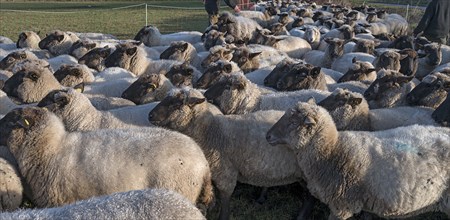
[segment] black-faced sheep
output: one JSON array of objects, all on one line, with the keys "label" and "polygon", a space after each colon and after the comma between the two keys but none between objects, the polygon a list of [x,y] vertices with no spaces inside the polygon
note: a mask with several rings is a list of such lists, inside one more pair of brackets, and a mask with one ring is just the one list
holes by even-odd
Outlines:
[{"label": "black-faced sheep", "polygon": [[70,49],[73,44],[79,40],[79,39],[74,33],[68,32],[64,32],[59,30],[55,30],[50,33],[43,39],[39,42],[39,48],[44,49],[46,49],[56,56],[64,54],[68,54]]}]

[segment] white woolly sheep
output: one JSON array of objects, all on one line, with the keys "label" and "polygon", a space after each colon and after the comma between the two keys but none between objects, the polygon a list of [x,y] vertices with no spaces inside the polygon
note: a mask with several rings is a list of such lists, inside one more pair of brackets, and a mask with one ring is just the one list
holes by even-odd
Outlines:
[{"label": "white woolly sheep", "polygon": [[42,209],[22,210],[17,212],[0,214],[0,218],[6,220],[46,219],[192,219],[201,220],[205,219],[201,212],[187,199],[175,192],[163,189],[144,189],[118,193],[100,197],[96,197],[81,201],[61,207]]},{"label": "white woolly sheep", "polygon": [[39,48],[44,49],[46,49],[51,53],[56,56],[64,54],[68,54],[70,49],[73,44],[79,40],[79,39],[74,33],[68,32],[64,32],[59,30],[55,30],[50,33],[43,39],[39,42]]},{"label": "white woolly sheep", "polygon": [[201,42],[202,33],[196,31],[186,32],[179,32],[170,34],[166,34],[162,35],[156,26],[149,25],[142,28],[137,34],[134,39],[134,40],[143,42],[146,46],[150,47],[155,46],[166,46],[170,45],[174,41],[180,41],[182,40],[193,44]]},{"label": "white woolly sheep", "polygon": [[218,82],[209,88],[204,94],[205,98],[217,106],[225,114],[244,114],[261,110],[280,110],[284,111],[290,107],[292,107],[292,103],[296,103],[300,101],[306,101],[310,98],[313,98],[317,100],[322,100],[330,93],[328,92],[319,90],[311,89],[300,90],[291,92],[279,92],[267,94],[261,94],[258,86],[249,81],[242,73],[232,73],[232,74],[225,76]]},{"label": "white woolly sheep", "polygon": [[46,108],[58,116],[63,122],[67,131],[71,132],[74,131],[92,131],[100,129],[116,129],[133,128],[139,126],[149,126],[150,124],[145,120],[145,116],[153,108],[151,107],[139,113],[135,111],[121,111],[117,112],[115,108],[116,115],[111,111],[100,111],[95,108],[87,97],[80,93],[72,89],[68,90],[56,90],[51,92],[38,103],[37,106]]},{"label": "white woolly sheep", "polygon": [[[18,209],[22,202],[24,190],[23,187],[18,170],[17,164],[11,163],[8,159],[4,158],[3,151],[2,153],[0,149],[0,212],[11,211]],[[0,146],[1,149],[6,147]]]},{"label": "white woolly sheep", "polygon": [[[85,132],[68,132],[64,129],[64,125],[58,117],[45,109],[37,108],[15,109],[0,120],[0,145],[6,145],[17,160],[21,173],[31,188],[33,195],[31,199],[37,207],[53,207],[71,203],[91,197],[132,190],[150,188],[163,188],[176,191],[193,203],[199,202],[207,206],[212,200],[212,190],[211,175],[208,163],[201,149],[191,138],[178,133],[155,127],[123,130],[108,129]],[[66,175],[69,170],[72,175]]]},{"label": "white woolly sheep", "polygon": [[250,114],[240,115],[224,115],[214,106],[206,102],[204,97],[199,91],[184,89],[175,91],[152,110],[149,114],[149,121],[154,124],[176,130],[186,134],[196,140],[204,151],[211,168],[212,178],[218,190],[221,203],[220,219],[229,219],[230,198],[236,185],[237,181],[258,186],[268,187],[295,182],[301,179],[301,174],[297,172],[299,169],[296,164],[295,157],[286,147],[270,147],[264,140],[265,131],[284,113],[277,111],[262,111]]},{"label": "white woolly sheep", "polygon": [[402,106],[391,108],[370,109],[369,113],[371,128],[372,131],[385,130],[400,127],[408,126],[416,124],[421,125],[428,125],[439,126],[432,117],[434,109],[426,107],[418,107]]},{"label": "white woolly sheep", "polygon": [[25,31],[20,34],[18,39],[16,43],[17,48],[25,48],[40,49],[39,47],[39,43],[41,40],[41,39],[38,34],[32,31]]},{"label": "white woolly sheep", "polygon": [[273,145],[284,144],[296,153],[298,163],[304,174],[308,189],[313,195],[327,205],[331,211],[330,219],[347,219],[362,211],[373,213],[381,217],[391,218],[412,216],[429,211],[442,211],[450,216],[450,193],[448,188],[450,159],[450,129],[431,126],[412,126],[377,132],[346,131],[338,132],[332,118],[326,110],[314,104],[301,103],[286,111],[285,115],[267,132],[266,140]]}]

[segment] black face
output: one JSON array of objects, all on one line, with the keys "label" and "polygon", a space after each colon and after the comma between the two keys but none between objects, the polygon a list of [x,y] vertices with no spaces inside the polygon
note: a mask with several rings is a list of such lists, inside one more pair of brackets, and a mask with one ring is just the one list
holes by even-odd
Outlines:
[{"label": "black face", "polygon": [[379,78],[373,82],[365,92],[364,95],[367,101],[373,100],[377,100],[385,96],[383,95],[394,88],[398,87],[403,86],[403,84],[407,83],[413,79],[413,77],[388,75],[381,78]]},{"label": "black face", "polygon": [[159,86],[159,74],[146,74],[141,76],[138,80],[133,83],[122,93],[121,97],[125,99],[127,99],[133,102],[138,105],[143,103],[142,102],[142,98],[147,94],[152,92],[158,88]]},{"label": "black face", "polygon": [[96,43],[90,43],[86,41],[81,41],[79,40],[73,44],[72,45],[69,50],[69,54],[71,54],[72,56],[72,54],[76,49],[81,48],[85,48],[89,51],[95,48],[96,47]]},{"label": "black face", "polygon": [[134,40],[139,41],[143,41],[144,36],[148,34],[149,33],[148,30],[145,29],[151,26],[149,25],[147,26],[145,26],[139,30],[139,31],[134,38]]},{"label": "black face", "polygon": [[8,96],[17,97],[17,87],[24,82],[23,81],[23,80],[27,73],[23,71],[21,71],[15,74],[6,81],[2,89]]},{"label": "black face", "polygon": [[350,94],[332,94],[320,102],[319,101],[318,105],[323,107],[330,112],[338,108],[347,104],[351,106],[354,108],[362,102],[362,98],[355,97]]},{"label": "black face", "polygon": [[207,69],[201,77],[200,77],[195,86],[200,89],[206,89],[217,82],[222,76],[226,74],[231,73],[232,69],[232,68],[231,64],[220,64],[212,66],[211,67]]},{"label": "black face", "polygon": [[431,66],[436,66],[440,64],[441,62],[442,56],[441,49],[440,47],[436,49],[429,45],[425,46],[424,50],[427,55],[427,64]]},{"label": "black face", "polygon": [[400,61],[400,72],[407,76],[415,76],[416,71],[417,73],[418,65],[418,60],[417,53],[411,49],[405,49],[409,51],[402,52],[401,50],[400,54],[407,54],[408,56]]},{"label": "black face", "polygon": [[[5,117],[0,120],[0,145],[6,146],[13,141],[16,144],[20,144],[22,138],[18,138],[12,139],[9,138],[13,132],[24,132],[23,130],[27,130],[34,126],[36,121],[43,116],[45,110],[37,108],[18,108],[9,112]],[[23,131],[17,131],[21,130]]]},{"label": "black face", "polygon": [[62,41],[64,40],[64,35],[62,34],[55,33],[51,33],[39,42],[39,48],[44,49],[49,49],[50,46],[57,44]]},{"label": "black face", "polygon": [[82,57],[80,58],[78,62],[79,64],[83,64],[89,67],[90,68],[98,70],[96,71],[101,71],[101,65],[105,58],[109,56],[111,52],[111,49],[109,48],[95,48],[91,50]]},{"label": "black face", "polygon": [[166,50],[161,53],[160,58],[161,59],[170,59],[170,55],[171,56],[176,53],[176,52],[181,53],[187,50],[187,49],[189,45],[187,43],[184,43],[180,44],[176,44],[172,45],[166,49]]},{"label": "black face", "polygon": [[312,85],[314,85],[318,75],[320,74],[320,68],[314,68],[310,66],[297,66],[287,73],[280,78],[277,83],[277,88],[275,89],[282,91],[290,91],[313,88],[312,87]]},{"label": "black face", "polygon": [[0,61],[0,69],[1,69],[5,70],[10,68],[21,61],[25,60],[27,57],[26,53],[21,51],[17,51],[9,54],[4,58]]},{"label": "black face", "polygon": [[149,122],[157,126],[160,126],[165,127],[169,126],[169,122],[167,122],[167,120],[171,114],[175,111],[179,109],[183,106],[183,101],[184,100],[179,97],[175,96],[169,96],[164,99],[149,113],[148,118]]},{"label": "black face", "polygon": [[226,81],[228,80],[223,80],[218,82],[209,88],[204,94],[205,98],[210,102],[216,105],[219,105],[217,98],[221,96],[225,90],[229,90],[231,87],[230,82]]},{"label": "black face", "polygon": [[192,86],[192,82],[193,74],[194,70],[186,63],[184,63],[180,65],[175,65],[167,72],[165,76],[170,80],[173,85],[177,87],[186,86]]},{"label": "black face", "polygon": [[444,126],[450,127],[450,95],[447,94],[447,98],[446,99],[432,114],[433,119]]},{"label": "black face", "polygon": [[45,107],[50,111],[54,112],[60,109],[63,109],[69,102],[70,101],[68,95],[66,94],[67,90],[54,90],[47,94],[37,105],[37,107]]},{"label": "black face", "polygon": [[12,131],[20,126],[20,125],[16,123],[21,120],[21,109],[15,109],[11,111],[0,120],[0,145],[5,146],[7,146],[8,140],[9,137]]},{"label": "black face", "polygon": [[402,50],[407,48],[414,49],[414,38],[411,36],[401,36],[395,40],[391,46],[393,48]]},{"label": "black face", "polygon": [[82,71],[75,66],[71,65],[62,65],[54,74],[55,78],[60,82],[62,82],[66,77],[70,77],[70,76],[78,78],[82,78]]},{"label": "black face", "polygon": [[292,63],[283,61],[277,65],[269,74],[264,80],[264,85],[266,86],[275,88],[277,83],[280,78],[290,70],[293,65]]},{"label": "black face", "polygon": [[27,39],[27,35],[25,33],[21,33],[19,36],[18,41],[17,39],[16,46],[17,48],[21,48],[19,44],[20,41],[23,41]]}]

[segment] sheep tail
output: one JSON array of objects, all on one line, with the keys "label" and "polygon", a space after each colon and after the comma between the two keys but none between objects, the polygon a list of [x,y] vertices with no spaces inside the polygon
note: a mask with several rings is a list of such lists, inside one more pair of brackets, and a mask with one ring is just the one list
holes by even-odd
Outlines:
[{"label": "sheep tail", "polygon": [[199,203],[203,204],[207,207],[209,207],[214,201],[214,195],[212,182],[211,177],[211,172],[208,172],[204,177],[203,185],[199,198]]}]

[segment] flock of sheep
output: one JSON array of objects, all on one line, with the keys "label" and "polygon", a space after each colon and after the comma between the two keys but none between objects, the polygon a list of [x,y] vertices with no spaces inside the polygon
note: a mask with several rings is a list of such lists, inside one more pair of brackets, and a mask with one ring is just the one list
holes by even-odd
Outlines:
[{"label": "flock of sheep", "polygon": [[[133,40],[118,40],[112,35],[53,31],[42,38],[31,30],[20,33],[17,43],[0,36],[0,191],[0,219],[47,219],[51,218],[102,219],[202,219],[215,201],[220,208],[219,219],[230,219],[230,201],[237,182],[264,187],[258,202],[264,200],[267,188],[298,182],[310,193],[303,200],[298,219],[308,219],[316,200],[328,205],[331,213],[329,219],[347,219],[362,211],[386,218],[410,217],[427,212],[441,212],[450,217],[450,60],[450,47],[407,35],[408,23],[401,16],[366,6],[351,8],[333,4],[319,5],[311,1],[258,2],[257,11],[243,11],[237,14],[221,13],[217,24],[209,26],[204,32],[181,32],[163,35],[155,26],[144,26]],[[26,196],[38,209],[18,209]]]}]

